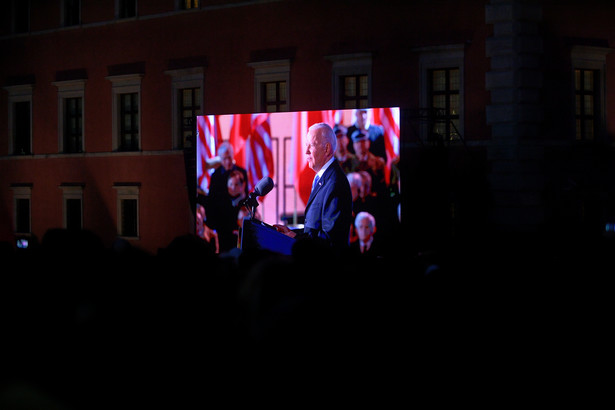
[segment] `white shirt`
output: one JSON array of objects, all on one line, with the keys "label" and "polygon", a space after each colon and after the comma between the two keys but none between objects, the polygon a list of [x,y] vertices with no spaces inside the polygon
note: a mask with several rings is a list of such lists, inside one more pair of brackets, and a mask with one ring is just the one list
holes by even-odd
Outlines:
[{"label": "white shirt", "polygon": [[325,163],[317,173],[315,177],[315,179],[317,175],[320,179],[326,170],[333,162],[337,158],[334,156],[331,158]]},{"label": "white shirt", "polygon": [[364,253],[370,249],[371,245],[373,242],[373,236],[366,242],[361,241],[363,240],[359,240],[361,253]]}]

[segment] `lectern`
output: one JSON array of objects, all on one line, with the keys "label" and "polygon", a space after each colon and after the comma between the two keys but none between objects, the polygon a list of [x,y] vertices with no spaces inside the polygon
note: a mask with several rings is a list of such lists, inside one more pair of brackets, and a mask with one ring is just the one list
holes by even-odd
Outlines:
[{"label": "lectern", "polygon": [[261,221],[249,218],[245,218],[242,223],[241,244],[242,251],[248,249],[262,249],[277,252],[286,255],[291,255],[293,245],[296,240],[279,232],[273,227]]}]

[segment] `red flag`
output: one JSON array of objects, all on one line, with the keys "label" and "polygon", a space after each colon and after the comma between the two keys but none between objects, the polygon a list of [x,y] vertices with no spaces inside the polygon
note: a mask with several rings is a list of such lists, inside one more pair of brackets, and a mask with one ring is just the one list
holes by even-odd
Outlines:
[{"label": "red flag", "polygon": [[274,171],[273,150],[269,118],[269,114],[234,114],[229,138],[229,142],[233,146],[235,163],[246,170],[248,174],[248,187],[251,191],[264,176],[274,177]]},{"label": "red flag", "polygon": [[398,107],[391,107],[387,108],[373,109],[374,122],[381,125],[384,129],[384,138],[387,161],[385,169],[385,181],[390,181],[391,164],[399,155],[399,148],[400,128],[399,124],[400,116],[400,112]]},{"label": "red flag", "polygon": [[251,114],[234,114],[230,131],[229,142],[233,148],[235,161],[237,165],[245,169],[246,167],[244,151],[244,147],[251,131]]},{"label": "red flag", "polygon": [[249,188],[251,191],[262,178],[268,176],[273,179],[274,173],[273,148],[269,118],[269,114],[252,114],[251,131],[245,149],[246,168],[248,172]]}]

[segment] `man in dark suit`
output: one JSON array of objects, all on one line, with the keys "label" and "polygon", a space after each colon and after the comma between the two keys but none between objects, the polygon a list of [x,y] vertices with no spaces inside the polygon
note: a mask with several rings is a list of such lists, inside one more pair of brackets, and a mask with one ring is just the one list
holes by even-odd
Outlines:
[{"label": "man in dark suit", "polygon": [[304,231],[298,234],[287,227],[282,225],[274,225],[277,230],[291,237],[301,238],[305,237],[322,239],[334,248],[342,249],[348,246],[350,224],[352,223],[352,195],[347,178],[334,156],[337,140],[335,133],[327,123],[319,123],[311,126],[306,137],[307,141],[306,152],[308,166],[316,172],[311,193],[306,206],[305,213]]}]

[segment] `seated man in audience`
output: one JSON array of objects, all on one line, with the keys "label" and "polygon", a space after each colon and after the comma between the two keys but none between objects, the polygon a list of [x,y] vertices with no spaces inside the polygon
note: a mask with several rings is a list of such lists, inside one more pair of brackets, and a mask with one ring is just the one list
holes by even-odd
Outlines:
[{"label": "seated man in audience", "polygon": [[335,152],[335,156],[337,159],[345,174],[356,171],[358,168],[359,162],[355,155],[348,151],[349,137],[348,139],[346,127],[338,124],[334,127],[334,131],[336,135],[337,140],[337,144]]},{"label": "seated man in audience", "polygon": [[370,174],[372,181],[371,191],[380,196],[386,196],[387,192],[387,187],[385,179],[385,162],[383,158],[375,155],[369,151],[370,147],[370,141],[367,134],[359,130],[357,130],[352,133],[352,138],[355,154],[359,162],[357,171],[366,171]]},{"label": "seated man in audience", "polygon": [[350,244],[351,254],[360,255],[364,257],[369,257],[373,258],[382,257],[383,255],[380,242],[374,235],[376,232],[376,220],[369,212],[361,212],[356,216],[354,224],[358,239],[358,240]]}]

